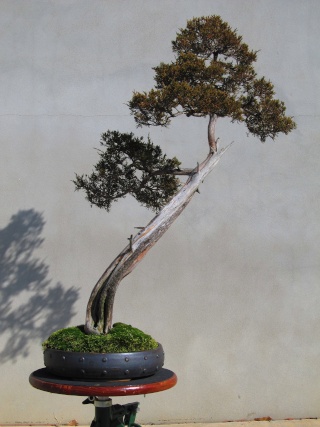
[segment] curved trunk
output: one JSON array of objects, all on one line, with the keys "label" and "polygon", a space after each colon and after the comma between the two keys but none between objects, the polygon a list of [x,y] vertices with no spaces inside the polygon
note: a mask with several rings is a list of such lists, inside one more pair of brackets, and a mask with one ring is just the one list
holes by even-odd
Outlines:
[{"label": "curved trunk", "polygon": [[212,149],[204,161],[194,169],[187,181],[174,197],[161,210],[151,221],[146,227],[140,230],[138,234],[130,238],[130,242],[109,266],[100,278],[92,291],[87,307],[85,326],[86,333],[91,334],[96,334],[107,333],[112,325],[112,315],[114,298],[118,286],[123,278],[129,274],[153,246],[167,230],[174,221],[181,213],[190,201],[201,183],[208,174],[218,162],[223,154],[231,145],[215,154]]}]

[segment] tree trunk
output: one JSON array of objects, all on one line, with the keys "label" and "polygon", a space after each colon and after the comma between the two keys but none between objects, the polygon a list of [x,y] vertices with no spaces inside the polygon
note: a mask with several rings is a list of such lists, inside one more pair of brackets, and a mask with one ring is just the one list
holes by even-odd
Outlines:
[{"label": "tree trunk", "polygon": [[214,115],[210,115],[208,126],[208,141],[210,149],[213,152],[217,152],[217,141],[215,137],[215,128],[217,119],[217,115],[213,114]]},{"label": "tree trunk", "polygon": [[178,192],[162,209],[151,221],[151,222],[136,235],[130,238],[130,242],[109,266],[100,278],[92,291],[87,307],[85,326],[86,333],[91,334],[96,334],[107,333],[112,326],[112,315],[114,299],[117,288],[123,278],[129,274],[144,257],[153,246],[168,229],[173,222],[181,213],[190,201],[201,183],[208,174],[218,162],[223,154],[230,146],[230,145],[218,153],[211,151],[205,160],[195,168],[184,185]]}]

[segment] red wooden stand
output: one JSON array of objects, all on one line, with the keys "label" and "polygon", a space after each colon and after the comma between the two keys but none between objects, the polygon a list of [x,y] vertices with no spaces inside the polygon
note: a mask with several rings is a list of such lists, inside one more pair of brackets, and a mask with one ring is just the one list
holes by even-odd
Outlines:
[{"label": "red wooden stand", "polygon": [[30,384],[37,389],[48,392],[61,394],[83,396],[90,396],[83,403],[93,403],[95,406],[95,417],[91,424],[91,427],[141,427],[135,421],[135,417],[137,412],[139,403],[137,402],[125,405],[113,405],[110,396],[120,396],[148,394],[163,391],[172,388],[177,382],[177,376],[171,371],[163,368],[153,375],[149,377],[136,379],[112,381],[108,380],[74,380],[56,376],[49,373],[43,368],[32,373],[29,378]]}]

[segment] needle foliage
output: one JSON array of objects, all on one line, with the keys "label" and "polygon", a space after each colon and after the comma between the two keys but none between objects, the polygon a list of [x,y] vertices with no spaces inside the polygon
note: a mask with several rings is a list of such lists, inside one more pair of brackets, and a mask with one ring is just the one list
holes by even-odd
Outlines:
[{"label": "needle foliage", "polygon": [[[233,121],[245,123],[249,132],[264,142],[268,138],[274,139],[280,133],[288,134],[296,125],[292,118],[285,115],[286,109],[284,103],[274,97],[275,93],[273,84],[264,77],[258,77],[253,65],[257,58],[257,52],[252,50],[242,41],[242,37],[217,15],[190,19],[185,29],[180,29],[172,45],[176,60],[168,64],[164,62],[153,68],[155,72],[155,87],[148,92],[134,92],[128,106],[138,126],[168,126],[172,118],[182,115],[213,118],[228,117]],[[88,201],[92,204],[109,211],[112,203],[130,194],[142,205],[157,212],[169,201],[179,188],[179,181],[175,176],[175,172],[181,163],[176,158],[168,159],[159,146],[130,134],[116,131],[108,131],[102,135],[98,161],[91,175],[76,175],[74,182],[76,190],[84,190]]]},{"label": "needle foliage", "polygon": [[257,58],[257,52],[249,49],[248,45],[242,41],[242,37],[217,15],[205,17],[195,18],[188,21],[185,30],[181,28],[171,46],[177,58],[169,64],[163,63],[154,68],[155,74],[155,88],[143,93],[135,92],[129,104],[130,109],[138,126],[146,125],[167,126],[173,118],[183,114],[187,116],[202,117],[208,116],[229,117],[232,121],[245,122],[249,132],[264,142],[269,137],[273,139],[281,132],[286,134],[296,127],[291,117],[285,116],[285,106],[283,102],[274,98],[275,92],[272,83],[263,77],[259,79],[253,65]]},{"label": "needle foliage", "polygon": [[180,163],[175,157],[171,159],[166,156],[158,145],[154,145],[149,138],[146,142],[142,137],[136,137],[131,133],[122,133],[115,131],[108,131],[102,135],[100,143],[101,147],[98,151],[99,159],[90,175],[76,175],[74,182],[77,191],[81,189],[85,191],[87,200],[92,204],[109,211],[112,203],[130,194],[142,205],[157,212],[176,192],[180,183],[172,173],[179,168]]}]

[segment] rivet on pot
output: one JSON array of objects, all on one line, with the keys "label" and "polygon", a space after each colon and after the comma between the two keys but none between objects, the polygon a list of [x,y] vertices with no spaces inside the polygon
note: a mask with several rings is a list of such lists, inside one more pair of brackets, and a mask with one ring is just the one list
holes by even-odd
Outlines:
[{"label": "rivet on pot", "polygon": [[147,360],[149,358],[146,356],[144,356],[144,360]]},{"label": "rivet on pot", "polygon": [[107,358],[103,357],[105,358],[102,358],[102,362],[107,362]]},{"label": "rivet on pot", "polygon": [[85,358],[83,357],[82,356],[79,360],[80,362],[84,362]]},{"label": "rivet on pot", "polygon": [[125,370],[126,371],[124,372],[127,376],[129,374],[129,370]]},{"label": "rivet on pot", "polygon": [[128,362],[129,360],[128,356],[127,358],[126,356],[125,361]]}]

